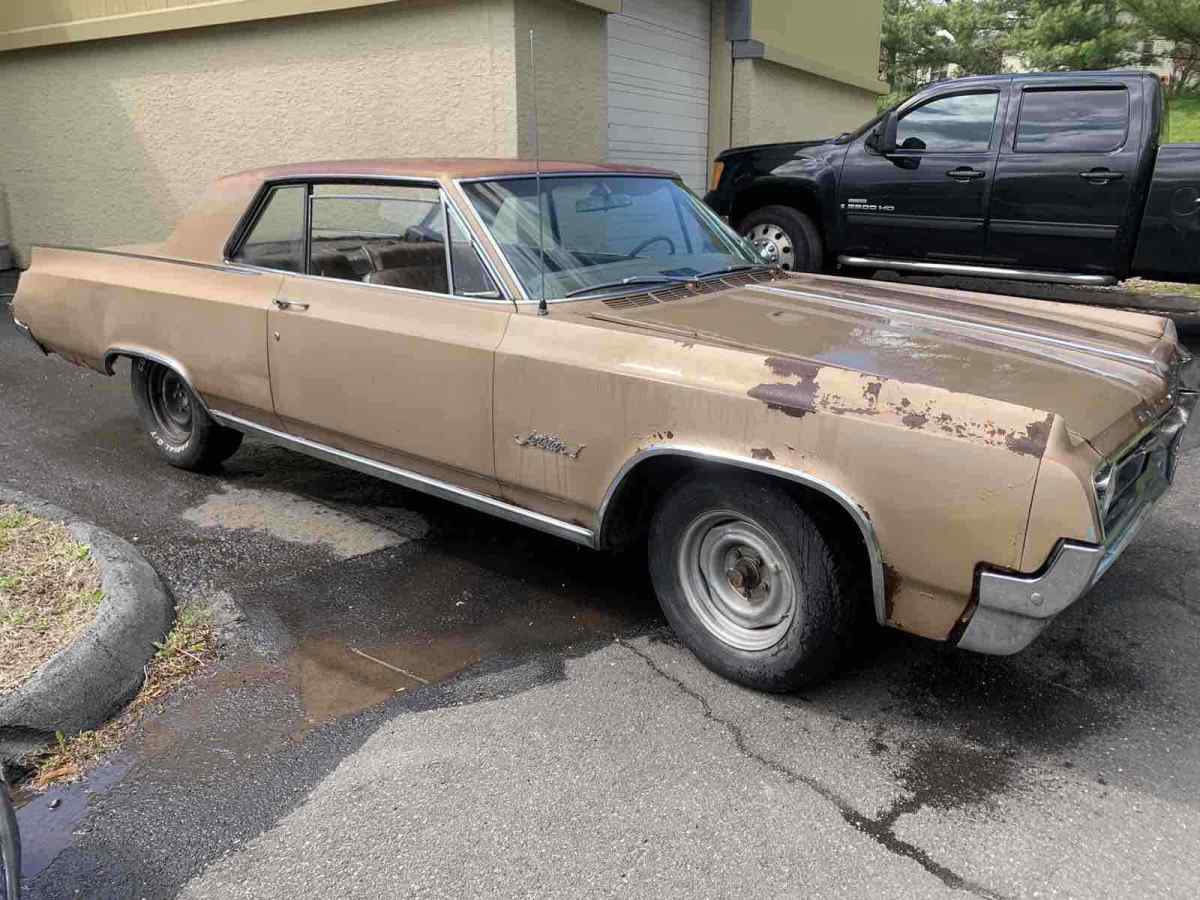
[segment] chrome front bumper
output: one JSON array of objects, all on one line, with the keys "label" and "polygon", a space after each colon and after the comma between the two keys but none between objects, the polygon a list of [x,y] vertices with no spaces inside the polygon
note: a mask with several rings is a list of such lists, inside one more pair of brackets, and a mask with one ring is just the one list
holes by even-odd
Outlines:
[{"label": "chrome front bumper", "polygon": [[1000,655],[1016,653],[1033,641],[1059,613],[1083,596],[1095,584],[1135,537],[1156,501],[1163,495],[1173,480],[1180,442],[1198,395],[1191,392],[1178,392],[1176,404],[1130,452],[1145,455],[1148,460],[1136,484],[1137,500],[1107,534],[1101,545],[1062,540],[1040,572],[1030,575],[980,568],[975,595],[976,607],[957,645],[971,651]]}]

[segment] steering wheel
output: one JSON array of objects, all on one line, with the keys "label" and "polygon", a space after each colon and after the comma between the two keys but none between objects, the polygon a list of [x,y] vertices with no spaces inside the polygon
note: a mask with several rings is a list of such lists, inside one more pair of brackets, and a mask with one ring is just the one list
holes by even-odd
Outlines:
[{"label": "steering wheel", "polygon": [[658,242],[664,242],[669,245],[670,251],[670,255],[676,255],[676,245],[670,236],[660,235],[647,239],[641,243],[629,253],[628,258],[634,258],[638,256],[643,249]]}]

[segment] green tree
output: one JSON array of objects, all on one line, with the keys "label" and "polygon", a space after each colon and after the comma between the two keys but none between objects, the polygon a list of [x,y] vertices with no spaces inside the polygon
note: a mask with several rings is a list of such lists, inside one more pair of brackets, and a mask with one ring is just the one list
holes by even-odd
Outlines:
[{"label": "green tree", "polygon": [[1200,0],[1125,0],[1125,7],[1133,14],[1149,36],[1160,38],[1173,44],[1174,76],[1174,88],[1177,93],[1193,90],[1200,86]]},{"label": "green tree", "polygon": [[926,0],[884,0],[881,42],[881,61],[883,78],[891,85],[892,94],[883,101],[886,105],[909,94],[948,64],[948,39],[941,31],[936,4]]},{"label": "green tree", "polygon": [[1007,43],[1008,50],[1019,55],[1028,66],[1036,70],[1088,70],[1113,68],[1136,61],[1135,45],[1144,31],[1132,17],[1122,15],[1123,0],[1010,0],[1009,7],[1014,25]]}]

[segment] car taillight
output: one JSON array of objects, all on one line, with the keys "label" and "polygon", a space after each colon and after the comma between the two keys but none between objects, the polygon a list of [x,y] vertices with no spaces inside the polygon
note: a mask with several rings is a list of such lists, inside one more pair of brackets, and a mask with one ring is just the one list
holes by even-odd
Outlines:
[{"label": "car taillight", "polygon": [[715,190],[719,184],[724,168],[724,163],[718,160],[713,163],[710,185],[710,190]]}]

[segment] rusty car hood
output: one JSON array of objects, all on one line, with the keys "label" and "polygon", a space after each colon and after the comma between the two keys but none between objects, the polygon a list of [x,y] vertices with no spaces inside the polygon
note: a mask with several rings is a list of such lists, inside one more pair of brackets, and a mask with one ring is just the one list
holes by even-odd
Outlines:
[{"label": "rusty car hood", "polygon": [[1163,320],[1149,316],[1076,305],[820,276],[799,275],[692,295],[684,291],[611,301],[589,317],[687,340],[761,352],[771,360],[803,360],[906,383],[936,387],[959,394],[991,399],[1060,415],[1069,429],[1104,455],[1112,452],[1171,406],[1165,373],[1176,351]]}]

